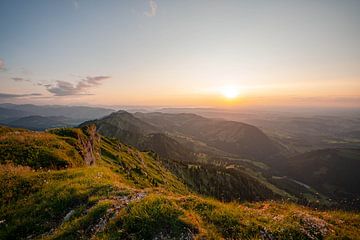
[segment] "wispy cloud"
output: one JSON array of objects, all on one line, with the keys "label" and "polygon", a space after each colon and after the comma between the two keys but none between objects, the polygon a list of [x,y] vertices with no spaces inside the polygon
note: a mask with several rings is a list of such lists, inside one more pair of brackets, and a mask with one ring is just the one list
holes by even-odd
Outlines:
[{"label": "wispy cloud", "polygon": [[156,16],[158,6],[155,0],[149,0],[149,10],[145,12],[144,11],[145,16],[149,17],[153,17]]},{"label": "wispy cloud", "polygon": [[38,93],[22,94],[12,94],[4,93],[0,93],[0,99],[10,99],[15,98],[30,97],[40,96],[43,94]]},{"label": "wispy cloud", "polygon": [[[70,83],[72,82],[62,81],[60,80],[56,81],[55,85],[51,85],[45,84],[42,86],[45,86],[47,90],[48,91],[56,96],[60,96],[81,95],[93,95],[87,92],[87,90],[94,87],[99,86],[102,82],[102,81],[111,78],[108,76],[96,76],[94,77],[86,77],[76,84]],[[42,85],[40,82],[39,84]]]},{"label": "wispy cloud", "polygon": [[51,87],[53,85],[44,83],[41,82],[36,83],[37,86],[43,86],[47,88]]},{"label": "wispy cloud", "polygon": [[14,80],[16,82],[31,82],[31,80],[20,77],[13,77],[12,80]]}]

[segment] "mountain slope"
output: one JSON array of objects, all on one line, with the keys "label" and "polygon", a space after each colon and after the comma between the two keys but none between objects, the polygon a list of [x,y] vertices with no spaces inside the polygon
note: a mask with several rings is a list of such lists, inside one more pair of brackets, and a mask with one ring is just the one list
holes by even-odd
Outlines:
[{"label": "mountain slope", "polygon": [[193,114],[171,114],[155,112],[156,113],[135,113],[135,116],[157,127],[173,134],[179,134],[192,137],[218,149],[246,158],[261,160],[265,160],[274,155],[278,154],[280,150],[277,145],[273,142],[260,130],[254,126],[238,122],[215,119],[209,119]]},{"label": "mountain slope", "polygon": [[102,118],[98,120],[89,121],[82,124],[79,126],[85,126],[91,124],[95,124],[100,134],[111,138],[115,138],[125,143],[136,147],[142,150],[149,150],[154,151],[162,157],[168,159],[189,161],[193,159],[193,155],[189,149],[180,144],[175,140],[169,137],[158,128],[135,117],[131,114],[125,111],[118,111]]},{"label": "mountain slope", "polygon": [[24,117],[30,115],[31,115],[31,113],[23,111],[12,109],[11,109],[0,107],[0,123],[5,123],[5,124],[10,121],[14,120],[18,118]]},{"label": "mountain slope", "polygon": [[[7,139],[11,137],[13,144],[8,147],[34,142],[33,149],[47,143],[46,138],[58,143],[45,145],[49,151],[62,151],[65,155],[69,149],[58,149],[57,144],[66,145],[76,151],[82,164],[73,166],[69,165],[59,171],[50,164],[42,165],[46,168],[30,168],[27,162],[17,162],[12,158],[7,158],[7,164],[0,164],[0,239],[340,239],[359,239],[360,218],[358,214],[346,212],[328,211],[318,211],[283,202],[235,203],[223,203],[190,193],[183,184],[148,153],[141,152],[116,141],[101,137],[98,141],[92,129],[55,129],[47,133],[42,133],[1,127],[0,136]],[[90,165],[86,163],[87,150],[93,149],[96,161]],[[39,158],[33,161],[47,161],[47,159]],[[0,154],[0,159],[4,160],[4,156]],[[21,154],[21,149],[16,154]]]},{"label": "mountain slope", "polygon": [[81,166],[84,164],[78,151],[71,145],[64,141],[62,141],[57,137],[52,134],[43,132],[33,132],[22,129],[16,129],[0,126],[0,164],[4,164],[8,162],[15,164],[32,167],[36,169],[43,168],[61,169],[70,166]]},{"label": "mountain slope", "polygon": [[287,165],[283,166],[284,169],[288,174],[296,179],[314,187],[319,191],[333,198],[346,200],[359,198],[360,194],[360,179],[358,173],[358,169],[360,169],[360,149],[345,149],[340,148],[336,149],[325,149],[313,151],[293,157],[288,161]]}]

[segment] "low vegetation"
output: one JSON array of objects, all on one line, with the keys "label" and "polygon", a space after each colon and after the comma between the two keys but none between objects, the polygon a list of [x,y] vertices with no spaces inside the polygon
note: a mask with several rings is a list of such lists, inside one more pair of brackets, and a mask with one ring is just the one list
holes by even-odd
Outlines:
[{"label": "low vegetation", "polygon": [[[142,152],[114,140],[102,137],[92,148],[97,161],[90,165],[85,163],[82,143],[84,139],[90,140],[88,129],[59,129],[41,133],[0,127],[1,146],[0,159],[0,239],[360,239],[360,215],[356,213],[337,211],[320,211],[281,201],[244,202],[240,203],[235,202],[225,203],[191,192],[184,183],[163,166],[150,152]],[[53,162],[53,158],[35,157],[29,159],[22,145],[37,149],[45,148],[67,164],[58,166]],[[18,145],[17,151],[12,151],[13,147]]]},{"label": "low vegetation", "polygon": [[60,169],[68,167],[80,166],[83,165],[83,161],[78,151],[72,146],[66,142],[61,140],[55,135],[44,132],[35,132],[8,128],[0,126],[0,163],[3,164],[10,162],[17,165],[29,166],[35,169],[45,168],[50,169]]}]

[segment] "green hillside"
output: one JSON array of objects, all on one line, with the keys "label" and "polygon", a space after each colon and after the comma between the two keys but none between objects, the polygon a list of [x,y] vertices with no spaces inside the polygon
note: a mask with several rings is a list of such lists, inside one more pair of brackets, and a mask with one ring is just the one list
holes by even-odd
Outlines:
[{"label": "green hillside", "polygon": [[37,169],[42,168],[47,168],[58,169],[68,167],[81,166],[85,164],[78,151],[71,145],[65,141],[63,141],[55,135],[44,132],[34,132],[21,129],[13,129],[0,126],[0,163],[3,164],[9,162],[20,165],[27,166]]},{"label": "green hillside", "polygon": [[358,208],[360,205],[360,180],[358,172],[360,168],[360,149],[346,148],[337,148],[333,149],[324,149],[312,151],[290,158],[287,163],[283,167],[285,172],[290,176],[298,180],[314,187],[319,191],[329,196],[333,199],[341,202],[345,205]]},{"label": "green hillside", "polygon": [[193,153],[186,147],[167,135],[160,129],[135,117],[131,114],[125,111],[118,111],[98,120],[88,121],[81,124],[80,126],[86,126],[90,124],[95,124],[99,133],[106,137],[115,138],[125,143],[136,147],[142,150],[150,150],[155,152],[161,156],[162,158],[176,160],[190,161],[194,159]]},{"label": "green hillside", "polygon": [[226,152],[240,156],[245,158],[261,160],[266,162],[271,156],[277,156],[280,152],[280,146],[279,146],[265,135],[261,130],[254,126],[240,122],[206,118],[200,116],[195,114],[182,113],[180,114],[172,114],[156,112],[151,113],[136,113],[135,116],[143,121],[153,125],[162,130],[176,135],[180,134],[202,142],[210,146]]},{"label": "green hillside", "polygon": [[[0,132],[1,141],[0,190],[0,239],[360,239],[360,214],[338,211],[319,211],[280,201],[268,201],[249,203],[223,203],[217,200],[201,196],[192,192],[159,161],[149,152],[141,152],[120,142],[100,136],[92,128],[76,129],[54,129],[47,132],[37,132],[1,127]],[[29,158],[28,154],[33,151],[51,153],[50,157],[37,154]]]}]

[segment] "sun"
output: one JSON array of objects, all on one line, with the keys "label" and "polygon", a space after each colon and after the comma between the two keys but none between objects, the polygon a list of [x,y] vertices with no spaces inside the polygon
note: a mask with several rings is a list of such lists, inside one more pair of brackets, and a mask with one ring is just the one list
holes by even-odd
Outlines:
[{"label": "sun", "polygon": [[230,99],[234,99],[238,97],[240,93],[238,88],[234,86],[233,86],[228,85],[223,87],[220,90],[220,92],[225,98]]}]

